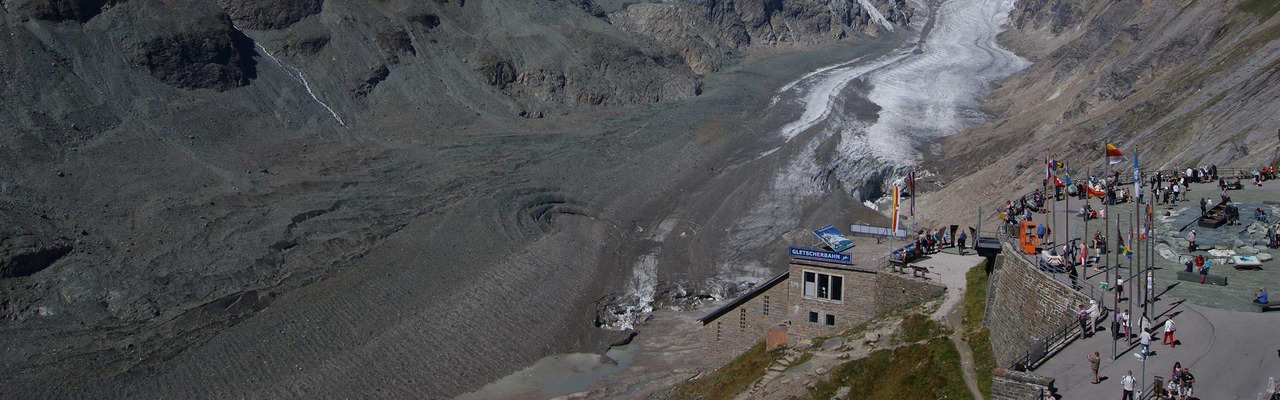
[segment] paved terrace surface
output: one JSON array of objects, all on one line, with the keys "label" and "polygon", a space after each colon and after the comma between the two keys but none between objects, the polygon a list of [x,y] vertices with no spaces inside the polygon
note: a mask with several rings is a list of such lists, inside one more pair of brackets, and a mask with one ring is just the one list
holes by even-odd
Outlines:
[{"label": "paved terrace surface", "polygon": [[[1196,376],[1195,392],[1197,397],[1207,399],[1253,399],[1266,390],[1269,377],[1280,377],[1280,313],[1255,313],[1250,303],[1258,287],[1267,287],[1273,298],[1280,294],[1280,260],[1265,261],[1261,270],[1237,270],[1225,263],[1226,249],[1239,254],[1280,253],[1265,247],[1262,237],[1265,230],[1250,232],[1254,208],[1262,207],[1274,223],[1280,205],[1280,181],[1268,181],[1258,188],[1249,181],[1243,190],[1228,191],[1228,195],[1239,205],[1242,225],[1227,225],[1214,229],[1200,228],[1193,223],[1199,214],[1199,198],[1206,197],[1219,204],[1221,193],[1216,184],[1191,184],[1188,201],[1156,206],[1155,258],[1143,253],[1142,260],[1154,259],[1156,301],[1152,304],[1153,328],[1152,356],[1147,359],[1143,373],[1143,361],[1133,355],[1138,349],[1136,336],[1142,307],[1141,294],[1124,295],[1136,301],[1120,301],[1119,308],[1133,310],[1133,343],[1111,341],[1110,321],[1100,322],[1097,334],[1074,342],[1032,372],[1056,378],[1060,398],[1114,398],[1121,394],[1120,378],[1130,369],[1141,384],[1151,385],[1156,375],[1167,379],[1174,362],[1180,362]],[[1033,221],[1050,223],[1060,244],[1069,238],[1092,239],[1093,232],[1104,229],[1102,220],[1085,221],[1076,215],[1082,200],[1055,201],[1056,210],[1034,216]],[[1176,281],[1176,272],[1183,268],[1180,260],[1200,253],[1214,260],[1211,273],[1227,276],[1227,286],[1222,286]],[[1120,266],[1099,272],[1086,268],[1082,291],[1105,301],[1105,307],[1113,307],[1112,296],[1100,288],[1100,282],[1115,280],[1106,271],[1128,276],[1130,259],[1121,258]],[[1110,206],[1109,244],[1114,247],[1116,233],[1115,220],[1121,220],[1121,231],[1128,233],[1130,217],[1137,213],[1134,203]],[[1166,318],[1173,318],[1177,327],[1178,347],[1161,346],[1162,326]],[[1100,375],[1105,380],[1100,384],[1091,384],[1091,373],[1086,356],[1095,351],[1102,353]],[[1214,247],[1215,252],[1201,250],[1188,255],[1185,236],[1190,229],[1196,229],[1200,248]],[[1101,208],[1099,198],[1089,201],[1094,208]],[[1067,282],[1067,274],[1054,274],[1055,278]],[[1112,359],[1114,342],[1118,358]],[[1137,286],[1126,284],[1126,292]],[[1185,231],[1178,230],[1190,223]]]}]

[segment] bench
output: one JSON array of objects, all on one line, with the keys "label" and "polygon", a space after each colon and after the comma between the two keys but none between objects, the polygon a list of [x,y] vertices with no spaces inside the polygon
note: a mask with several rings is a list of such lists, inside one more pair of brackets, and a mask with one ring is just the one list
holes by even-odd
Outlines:
[{"label": "bench", "polygon": [[1249,303],[1254,307],[1255,307],[1257,312],[1261,313],[1262,312],[1269,308],[1280,308],[1280,302],[1259,303],[1255,302]]},{"label": "bench", "polygon": [[[1199,273],[1195,272],[1177,271],[1177,279],[1181,281],[1185,281],[1199,283],[1200,281],[1200,277]],[[1205,283],[1223,286],[1227,286],[1227,276],[1210,274],[1206,276]]]},{"label": "bench", "polygon": [[909,264],[909,266],[912,270],[913,276],[920,277],[924,277],[929,271],[927,267],[917,265],[913,264]]}]

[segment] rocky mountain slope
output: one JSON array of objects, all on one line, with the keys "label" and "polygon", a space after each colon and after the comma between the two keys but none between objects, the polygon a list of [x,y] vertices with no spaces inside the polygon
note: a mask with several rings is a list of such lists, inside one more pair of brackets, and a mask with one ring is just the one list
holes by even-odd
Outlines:
[{"label": "rocky mountain slope", "polygon": [[846,55],[769,56],[784,51],[870,40],[910,21],[916,8],[903,0],[691,1],[686,2],[390,0],[376,2],[212,0],[4,0],[0,26],[0,118],[0,225],[0,397],[241,397],[387,396],[438,397],[457,395],[556,352],[596,350],[623,335],[594,329],[596,304],[626,281],[625,264],[638,255],[618,250],[659,224],[644,215],[714,173],[711,162],[742,144],[717,120],[746,121],[768,101],[769,89]]},{"label": "rocky mountain slope", "polygon": [[1275,111],[1280,104],[1280,18],[1276,18],[1280,3],[1264,0],[1213,2],[1186,0],[1138,1],[1044,0],[1018,0],[1013,13],[1014,26],[1002,36],[1002,42],[1036,62],[1032,67],[1005,81],[991,96],[990,111],[999,117],[995,122],[946,139],[947,157],[934,165],[956,179],[929,200],[943,209],[972,215],[974,209],[955,209],[962,199],[971,199],[990,206],[1040,185],[1045,157],[1066,161],[1073,170],[1102,172],[1103,145],[1113,143],[1128,155],[1138,153],[1142,168],[1168,168],[1212,164],[1224,166],[1256,168],[1275,161],[1280,140],[1280,117]]}]

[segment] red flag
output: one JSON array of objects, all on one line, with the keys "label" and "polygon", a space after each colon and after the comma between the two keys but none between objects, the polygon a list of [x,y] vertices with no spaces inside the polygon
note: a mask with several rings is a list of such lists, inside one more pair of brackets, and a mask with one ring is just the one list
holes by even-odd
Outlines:
[{"label": "red flag", "polygon": [[910,202],[909,215],[914,218],[914,201],[917,195],[915,185],[915,178],[914,171],[910,171],[908,175],[908,191],[910,195]]}]

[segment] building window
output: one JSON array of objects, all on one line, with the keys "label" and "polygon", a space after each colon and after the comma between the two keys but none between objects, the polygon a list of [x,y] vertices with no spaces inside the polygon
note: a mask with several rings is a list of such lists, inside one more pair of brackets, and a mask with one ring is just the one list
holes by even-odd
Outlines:
[{"label": "building window", "polygon": [[770,297],[771,296],[766,295],[764,296],[763,297],[763,306],[762,315],[767,316],[769,315]]},{"label": "building window", "polygon": [[809,313],[809,322],[811,323],[815,323],[815,324],[819,322],[819,314],[816,312],[812,311],[810,312]]},{"label": "building window", "polygon": [[835,324],[835,316],[827,313],[826,317],[826,321],[825,321],[827,326],[834,326]]},{"label": "building window", "polygon": [[842,301],[843,278],[838,275],[831,275],[820,273],[805,271],[803,276],[804,280],[803,285],[803,297],[823,299],[838,301]]},{"label": "building window", "polygon": [[740,331],[745,331],[747,327],[747,310],[745,307],[740,309]]}]

